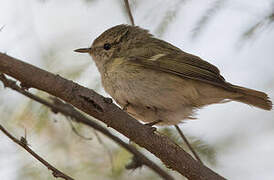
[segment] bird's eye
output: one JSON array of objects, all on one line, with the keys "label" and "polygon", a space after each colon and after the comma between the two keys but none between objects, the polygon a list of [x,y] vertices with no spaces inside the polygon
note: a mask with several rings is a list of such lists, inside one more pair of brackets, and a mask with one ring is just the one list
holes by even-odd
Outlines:
[{"label": "bird's eye", "polygon": [[111,44],[107,43],[106,44],[105,43],[103,47],[106,51],[107,50],[111,49]]}]

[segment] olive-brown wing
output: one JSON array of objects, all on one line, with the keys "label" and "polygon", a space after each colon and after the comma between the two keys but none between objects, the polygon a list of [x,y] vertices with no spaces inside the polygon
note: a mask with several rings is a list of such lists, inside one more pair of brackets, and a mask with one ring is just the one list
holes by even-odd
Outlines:
[{"label": "olive-brown wing", "polygon": [[144,57],[146,56],[136,56],[128,57],[130,61],[151,69],[157,70],[187,78],[200,81],[207,83],[224,88],[228,90],[233,91],[233,89],[230,84],[226,82],[224,78],[220,74],[218,68],[196,56],[184,52],[182,53],[164,55],[166,54],[159,54],[152,56]]}]

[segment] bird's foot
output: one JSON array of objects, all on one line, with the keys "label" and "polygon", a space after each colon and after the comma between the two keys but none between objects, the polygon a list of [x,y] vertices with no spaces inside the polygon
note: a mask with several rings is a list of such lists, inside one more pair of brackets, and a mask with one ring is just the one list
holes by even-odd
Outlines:
[{"label": "bird's foot", "polygon": [[151,122],[144,124],[148,126],[153,126],[163,121],[161,120],[156,120]]},{"label": "bird's foot", "polygon": [[161,122],[163,121],[161,120],[155,120],[157,121],[153,121],[149,123],[146,123],[145,125],[150,127],[152,132],[154,132],[158,129],[155,127],[151,127]]},{"label": "bird's foot", "polygon": [[127,111],[127,107],[128,108],[130,104],[127,100],[127,104],[122,108],[123,111]]}]

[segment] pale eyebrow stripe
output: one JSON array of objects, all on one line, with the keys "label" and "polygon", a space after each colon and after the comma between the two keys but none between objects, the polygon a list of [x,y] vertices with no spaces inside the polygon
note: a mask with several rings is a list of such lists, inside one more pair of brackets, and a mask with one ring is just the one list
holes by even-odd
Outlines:
[{"label": "pale eyebrow stripe", "polygon": [[153,61],[155,61],[160,58],[164,56],[166,56],[166,54],[159,54],[155,55],[149,58],[148,60]]}]

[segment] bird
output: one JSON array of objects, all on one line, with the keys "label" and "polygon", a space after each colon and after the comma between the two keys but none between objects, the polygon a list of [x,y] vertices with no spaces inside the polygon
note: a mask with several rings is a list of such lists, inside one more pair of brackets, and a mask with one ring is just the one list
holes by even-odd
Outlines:
[{"label": "bird", "polygon": [[137,26],[121,24],[113,27],[107,30],[97,37],[89,48],[84,48],[76,49],[75,52],[85,53],[89,53],[92,57],[100,73],[102,84],[106,92],[128,113],[135,118],[148,124],[153,125],[176,125],[188,119],[195,119],[196,111],[208,105],[222,103],[232,101],[236,101],[262,109],[267,110],[272,110],[272,103],[266,93],[232,84],[226,81],[217,67],[204,60],[199,57],[183,51],[169,43],[155,37],[147,30]]}]

